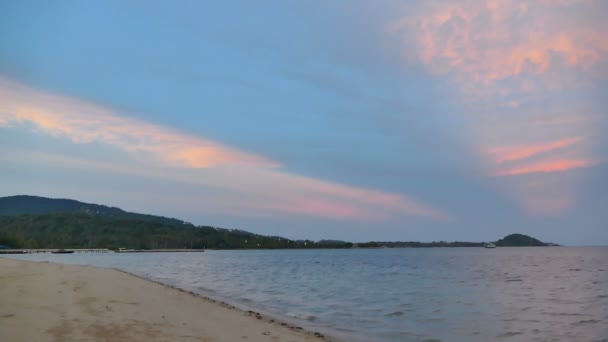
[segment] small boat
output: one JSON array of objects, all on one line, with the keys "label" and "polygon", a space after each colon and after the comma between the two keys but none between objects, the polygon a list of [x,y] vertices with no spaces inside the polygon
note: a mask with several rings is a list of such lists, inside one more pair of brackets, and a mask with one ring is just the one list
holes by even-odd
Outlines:
[{"label": "small boat", "polygon": [[4,250],[0,249],[0,254],[26,254],[29,252],[26,250],[20,250],[6,249]]},{"label": "small boat", "polygon": [[53,254],[70,254],[75,252],[71,250],[59,249],[60,250],[52,251]]},{"label": "small boat", "polygon": [[492,243],[487,243],[489,244],[485,244],[484,247],[485,248],[496,248],[496,246]]}]

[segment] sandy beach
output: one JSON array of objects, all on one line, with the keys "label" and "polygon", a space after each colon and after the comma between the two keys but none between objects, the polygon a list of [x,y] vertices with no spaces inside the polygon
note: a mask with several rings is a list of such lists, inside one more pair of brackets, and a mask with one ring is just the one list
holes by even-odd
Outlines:
[{"label": "sandy beach", "polygon": [[22,261],[0,258],[0,341],[224,341],[322,341],[330,339],[252,312],[243,311],[229,305],[137,277],[117,270],[89,267]]}]

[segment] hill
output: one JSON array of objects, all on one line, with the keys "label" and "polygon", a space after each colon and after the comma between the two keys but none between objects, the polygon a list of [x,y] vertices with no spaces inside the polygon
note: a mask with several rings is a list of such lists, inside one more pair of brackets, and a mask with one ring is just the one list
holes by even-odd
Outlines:
[{"label": "hill", "polygon": [[112,249],[123,248],[135,249],[190,248],[198,249],[205,248],[232,249],[237,248],[297,248],[298,244],[286,239],[267,237],[246,232],[212,227],[197,227],[190,225],[177,226],[169,224],[133,219],[118,219],[97,214],[77,213],[55,213],[32,215],[28,214],[13,216],[0,216],[0,244],[8,245],[14,248],[108,248]]},{"label": "hill", "polygon": [[23,214],[30,214],[67,213],[78,213],[93,214],[116,219],[130,219],[153,222],[177,226],[192,225],[181,220],[159,216],[134,213],[125,211],[119,208],[96,204],[85,203],[71,199],[56,199],[36,196],[18,195],[19,196],[0,197],[0,216],[13,216]]},{"label": "hill", "polygon": [[[119,208],[81,202],[70,199],[54,199],[42,197],[21,195],[0,198],[0,245],[5,245],[15,248],[85,248],[174,249],[185,248],[234,249],[245,248],[249,249],[264,248],[379,248],[478,247],[484,246],[484,242],[418,242],[414,241],[398,242],[369,242],[356,244],[338,240],[323,240],[316,242],[308,240],[292,240],[276,236],[264,236],[241,230],[220,228],[209,226],[198,226],[173,218],[128,212]],[[495,243],[498,247],[513,246],[544,246],[551,245],[522,234],[511,234]]]},{"label": "hill", "polygon": [[538,246],[547,246],[549,245],[529,236],[521,234],[511,234],[495,242],[495,245],[499,247],[509,247]]},{"label": "hill", "polygon": [[273,236],[264,236],[237,229],[226,229],[209,226],[198,226],[176,219],[159,216],[131,213],[118,208],[86,203],[68,199],[55,199],[33,196],[13,196],[0,198],[0,244],[16,248],[104,248],[155,249],[168,248],[172,249],[185,248],[235,249],[240,248],[336,248],[351,247],[345,242],[326,243],[316,243],[312,241],[293,241],[285,238]]}]

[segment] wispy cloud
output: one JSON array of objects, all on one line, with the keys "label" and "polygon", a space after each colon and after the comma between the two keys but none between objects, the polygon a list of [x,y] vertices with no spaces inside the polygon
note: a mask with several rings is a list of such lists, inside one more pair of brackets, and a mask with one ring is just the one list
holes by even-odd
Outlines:
[{"label": "wispy cloud", "polygon": [[405,17],[401,20],[388,26],[390,31],[414,35],[418,46],[418,57],[434,71],[440,73],[455,73],[461,81],[486,83],[524,74],[541,75],[552,69],[567,67],[588,68],[604,59],[608,53],[608,42],[602,29],[607,26],[603,23],[574,20],[578,12],[586,9],[594,1],[534,1],[500,0],[488,1],[467,0],[463,1],[426,1],[418,15]]},{"label": "wispy cloud", "polygon": [[[564,89],[577,89],[608,77],[608,41],[605,37],[608,27],[607,22],[593,12],[602,7],[599,0],[547,0],[533,1],[511,0],[466,0],[462,1],[430,0],[409,11],[400,19],[386,26],[390,35],[400,37],[408,48],[406,60],[410,63],[422,63],[431,72],[446,78],[459,89],[463,104],[472,114],[468,120],[472,146],[490,163],[490,176],[510,176],[496,178],[497,182],[519,179],[520,183],[507,182],[505,191],[512,194],[530,210],[545,214],[567,209],[573,205],[576,177],[569,177],[550,186],[536,186],[533,191],[521,183],[522,178],[540,174],[560,175],[569,171],[594,166],[601,160],[588,148],[595,129],[588,119],[596,114],[585,112],[585,101],[562,98]],[[546,112],[546,105],[537,100],[542,97],[545,102],[568,104],[573,112],[557,118]],[[521,190],[512,191],[513,186]]]},{"label": "wispy cloud", "polygon": [[[5,162],[24,162],[48,167],[91,170],[96,172],[142,176],[190,184],[215,191],[213,197],[200,194],[200,201],[209,204],[217,211],[239,216],[280,215],[301,215],[335,219],[375,221],[407,216],[425,217],[438,220],[445,220],[448,216],[421,202],[404,195],[384,192],[336,183],[286,172],[280,164],[254,153],[246,152],[212,140],[186,134],[179,131],[127,117],[116,111],[79,100],[50,94],[23,86],[3,79],[0,83],[0,122],[5,129],[17,128],[29,130],[31,134],[43,134],[86,146],[91,149],[91,158],[74,157],[58,151],[49,152],[25,151],[4,151]],[[92,142],[115,148],[134,157],[128,163],[93,157],[96,146]]]},{"label": "wispy cloud", "polygon": [[512,176],[529,174],[534,173],[547,173],[568,171],[569,170],[589,167],[597,164],[597,161],[589,160],[578,160],[560,159],[558,160],[552,160],[534,163],[522,166],[517,166],[501,170],[495,174],[499,176]]},{"label": "wispy cloud", "polygon": [[551,142],[531,145],[522,145],[490,148],[488,151],[488,155],[498,164],[525,159],[545,153],[562,149],[571,146],[579,144],[583,139],[579,137],[573,137]]},{"label": "wispy cloud", "polygon": [[0,80],[0,121],[4,126],[28,124],[43,132],[54,136],[67,138],[76,143],[83,144],[95,142],[106,144],[130,153],[146,154],[172,167],[183,167],[202,168],[226,165],[254,165],[262,167],[276,167],[278,164],[253,153],[246,153],[213,141],[181,133],[177,131],[141,121],[117,115],[108,109],[78,100],[35,91],[14,83]]},{"label": "wispy cloud", "polygon": [[[594,166],[598,164],[598,160],[566,158],[570,155],[581,155],[581,144],[584,139],[580,137],[574,137],[545,143],[522,145],[499,147],[492,148],[488,150],[488,155],[494,162],[498,170],[492,173],[497,176],[515,176],[536,173],[548,173],[561,172]],[[578,148],[578,150],[574,149],[569,151],[567,149]]]}]

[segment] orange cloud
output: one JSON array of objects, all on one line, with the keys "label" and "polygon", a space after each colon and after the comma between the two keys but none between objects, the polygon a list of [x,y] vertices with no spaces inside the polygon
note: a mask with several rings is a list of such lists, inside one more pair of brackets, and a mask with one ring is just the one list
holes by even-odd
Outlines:
[{"label": "orange cloud", "polygon": [[64,137],[81,144],[96,142],[110,145],[129,153],[146,154],[169,166],[175,167],[204,168],[225,165],[256,165],[262,167],[278,167],[277,163],[257,155],[241,151],[213,141],[192,136],[170,129],[138,120],[119,116],[100,106],[92,105],[78,100],[45,94],[6,81],[0,83],[0,120],[5,126],[10,124],[33,125],[36,129],[58,137]]},{"label": "orange cloud", "polygon": [[544,153],[564,148],[575,145],[581,142],[582,138],[578,137],[574,137],[542,144],[532,145],[525,145],[502,147],[493,148],[488,151],[489,156],[497,163],[500,164],[511,161],[516,161],[532,157]]},{"label": "orange cloud", "polygon": [[374,221],[411,216],[445,220],[447,216],[434,208],[404,195],[377,191],[293,174],[282,169],[278,163],[260,156],[233,148],[215,141],[182,133],[176,130],[121,116],[109,109],[81,101],[55,95],[51,95],[0,79],[0,122],[5,129],[18,128],[31,134],[46,134],[78,144],[98,143],[112,147],[134,157],[119,161],[113,156],[109,158],[96,154],[96,144],[88,144],[91,151],[89,159],[70,156],[60,152],[41,152],[0,148],[2,163],[19,163],[38,166],[34,170],[49,168],[76,169],[93,172],[137,176],[150,180],[150,187],[154,187],[158,180],[165,180],[199,189],[201,194],[196,200],[197,205],[204,204],[200,210],[208,210],[240,216],[272,216],[280,214],[310,216],[334,219]]},{"label": "orange cloud", "polygon": [[597,161],[589,160],[572,160],[564,159],[562,160],[554,160],[536,163],[530,165],[501,170],[495,174],[499,176],[511,176],[535,173],[547,173],[568,171],[569,170],[589,167],[597,164]]},{"label": "orange cloud", "polygon": [[[562,102],[572,107],[572,99],[551,98],[553,90],[576,89],[582,84],[589,86],[592,80],[605,79],[608,68],[608,22],[596,13],[602,0],[540,0],[536,1],[514,0],[427,0],[416,8],[408,8],[403,17],[388,26],[388,33],[403,40],[409,63],[422,63],[432,73],[443,75],[456,85],[461,94],[461,104],[470,110],[471,115],[466,118],[470,125],[471,145],[491,162],[489,176],[529,176],[497,178],[497,186],[511,195],[528,210],[544,214],[564,211],[573,205],[576,191],[577,175],[566,171],[595,165],[599,159],[593,157],[586,141],[593,139],[593,126],[589,116],[580,114],[556,117],[552,113],[526,110],[543,101],[550,103],[550,107]],[[556,179],[553,183],[529,187],[521,183],[539,175]],[[588,106],[577,104],[575,111],[587,110]]]},{"label": "orange cloud", "polygon": [[[578,21],[569,20],[574,16],[584,16],[583,10],[591,1],[548,1],[536,2],[508,0],[482,1],[467,0],[463,1],[427,1],[417,16],[408,16],[389,26],[389,32],[406,34],[407,39],[413,37],[416,42],[418,58],[430,67],[435,73],[456,73],[460,79],[475,83],[487,83],[525,74],[540,75],[550,70],[568,67],[578,67],[587,68],[605,59],[608,54],[608,41],[605,37],[605,23]],[[568,15],[564,14],[564,5],[577,5],[568,9]]]}]

